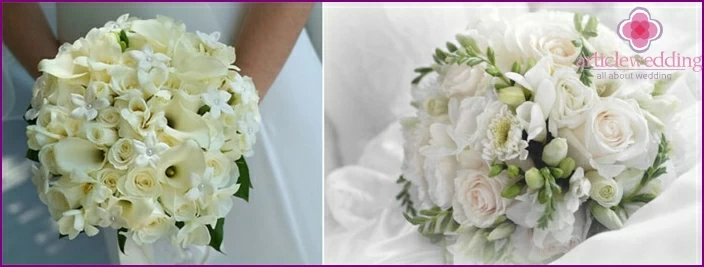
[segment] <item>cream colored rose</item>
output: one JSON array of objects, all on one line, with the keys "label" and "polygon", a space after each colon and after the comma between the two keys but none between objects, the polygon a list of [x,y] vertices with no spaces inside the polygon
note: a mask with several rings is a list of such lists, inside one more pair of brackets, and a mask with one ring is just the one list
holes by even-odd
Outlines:
[{"label": "cream colored rose", "polygon": [[97,121],[107,127],[116,127],[119,123],[121,118],[120,111],[115,107],[106,107],[108,108],[101,109],[98,114]]},{"label": "cream colored rose", "polygon": [[116,192],[118,183],[123,179],[125,179],[125,172],[111,167],[107,167],[97,172],[96,176],[99,182],[108,187],[112,192]]},{"label": "cream colored rose", "polygon": [[514,28],[510,28],[507,37],[506,45],[510,51],[514,51],[518,52],[525,58],[532,58],[536,60],[549,56],[553,58],[555,64],[561,66],[573,66],[581,51],[582,50],[571,42],[580,37],[573,24],[573,14],[565,12],[534,12],[519,16],[515,18]]},{"label": "cream colored rose", "polygon": [[151,197],[155,198],[162,194],[162,187],[158,180],[157,172],[152,168],[135,168],[128,172],[124,179],[119,179],[117,186],[121,193],[128,196],[145,197]]},{"label": "cream colored rose", "polygon": [[229,184],[231,179],[230,174],[234,163],[226,156],[222,153],[218,151],[212,151],[205,154],[206,165],[214,170],[213,175],[211,182],[218,188],[223,187]]},{"label": "cream colored rose", "polygon": [[500,216],[506,213],[507,206],[510,204],[511,200],[502,197],[501,193],[508,183],[508,179],[504,173],[492,178],[488,177],[487,171],[467,170],[458,172],[458,176],[454,181],[455,189],[455,193],[452,204],[453,210],[453,216],[456,221],[463,225],[471,225],[482,228],[491,226],[496,220]]},{"label": "cream colored rose", "polygon": [[118,134],[116,130],[112,128],[106,128],[103,124],[97,123],[87,123],[83,125],[82,134],[86,139],[98,145],[107,146],[112,146],[116,142],[118,138]]},{"label": "cream colored rose", "polygon": [[110,149],[108,152],[108,160],[115,168],[123,170],[127,169],[128,167],[133,161],[136,156],[132,141],[129,139],[119,139]]},{"label": "cream colored rose", "polygon": [[461,65],[453,64],[442,68],[439,73],[438,80],[441,92],[445,94],[446,97],[457,96],[461,96],[470,97],[484,94],[484,92],[492,86],[491,82],[493,77],[485,72],[484,67],[477,65],[473,67],[466,65]]}]

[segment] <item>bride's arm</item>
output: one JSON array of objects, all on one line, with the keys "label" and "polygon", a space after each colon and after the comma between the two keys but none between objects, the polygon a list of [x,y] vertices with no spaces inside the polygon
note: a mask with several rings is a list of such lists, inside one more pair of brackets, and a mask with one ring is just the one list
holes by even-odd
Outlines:
[{"label": "bride's arm", "polygon": [[242,73],[252,77],[261,99],[263,98],[285,63],[300,33],[306,22],[313,3],[279,3],[267,4],[261,3],[259,4],[252,4],[244,21],[240,34],[237,38],[236,47],[237,58],[236,65],[242,69]]},{"label": "bride's arm", "polygon": [[33,78],[37,78],[40,74],[37,67],[41,59],[48,58],[54,58],[59,48],[59,41],[55,38],[47,21],[38,3],[5,3],[3,6],[3,41],[17,59]]}]

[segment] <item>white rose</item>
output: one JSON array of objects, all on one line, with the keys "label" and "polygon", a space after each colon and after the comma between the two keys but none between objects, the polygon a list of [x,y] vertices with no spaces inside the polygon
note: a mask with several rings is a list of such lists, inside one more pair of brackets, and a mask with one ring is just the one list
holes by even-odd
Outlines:
[{"label": "white rose", "polygon": [[120,139],[108,150],[108,160],[115,168],[123,170],[127,169],[130,164],[132,163],[136,156],[136,153],[133,144],[132,140],[128,139]]},{"label": "white rose", "polygon": [[213,169],[213,176],[211,181],[217,188],[223,187],[229,184],[231,179],[230,172],[233,165],[229,158],[222,153],[218,151],[210,151],[205,154],[206,166]]},{"label": "white rose", "polygon": [[573,69],[564,67],[556,69],[553,74],[553,78],[555,82],[556,95],[554,104],[551,110],[549,127],[552,134],[556,136],[558,128],[568,127],[569,128],[576,128],[584,122],[585,118],[584,113],[592,110],[598,99],[595,90],[584,85],[579,79],[579,77]]},{"label": "white rose", "polygon": [[447,97],[456,96],[475,96],[482,95],[492,86],[491,81],[493,77],[485,72],[484,68],[479,65],[473,66],[453,64],[442,67],[439,72],[438,80],[440,85],[440,89]]},{"label": "white rose", "polygon": [[623,171],[627,166],[642,169],[647,168],[649,164],[646,160],[650,138],[647,123],[635,101],[631,100],[626,101],[616,98],[608,98],[601,101],[592,109],[585,113],[586,119],[584,124],[574,129],[563,128],[559,132],[559,136],[564,138],[568,141],[569,147],[568,156],[574,158],[578,166],[590,166],[597,170],[603,177],[614,177]]},{"label": "white rose", "polygon": [[591,184],[591,188],[589,192],[590,197],[596,201],[602,206],[608,208],[618,205],[621,200],[623,196],[623,189],[614,179],[610,178],[606,178],[600,175],[595,171],[586,172],[586,176],[589,180]]},{"label": "white rose", "polygon": [[155,243],[154,242],[163,237],[170,236],[178,230],[175,224],[175,220],[169,216],[162,214],[157,215],[153,215],[144,226],[132,230],[134,231],[133,239],[138,245]]},{"label": "white rose", "polygon": [[107,107],[107,108],[100,110],[98,114],[97,121],[107,127],[116,127],[119,123],[121,116],[120,112],[117,108],[113,107]]},{"label": "white rose", "polygon": [[116,130],[112,128],[106,128],[103,124],[97,123],[85,123],[82,128],[82,135],[88,140],[98,145],[107,146],[112,146],[118,139],[118,134]]},{"label": "white rose", "polygon": [[26,128],[26,134],[28,138],[27,144],[30,149],[35,150],[40,150],[44,146],[50,144],[55,143],[62,137],[57,135],[50,133],[44,129],[37,125],[31,125]]},{"label": "white rose", "polygon": [[565,66],[573,66],[582,49],[575,47],[572,41],[581,37],[574,27],[572,14],[564,12],[540,12],[528,13],[515,18],[515,27],[510,29],[510,31],[507,35],[507,41],[506,45],[512,51],[516,51],[525,57],[537,60],[550,55],[556,65]]},{"label": "white rose", "polygon": [[158,197],[162,192],[162,187],[158,180],[158,176],[153,168],[135,168],[128,172],[125,178],[118,180],[118,188],[124,195],[140,197]]},{"label": "white rose", "polygon": [[454,156],[446,156],[448,157],[432,158],[426,158],[424,165],[425,173],[425,179],[428,186],[428,196],[430,201],[441,208],[446,209],[452,206],[452,198],[454,194],[453,181],[457,174],[457,162]]},{"label": "white rose", "polygon": [[456,221],[463,225],[472,225],[477,227],[484,228],[491,226],[499,216],[504,215],[511,200],[502,197],[501,193],[508,183],[508,179],[504,173],[490,179],[486,171],[468,170],[459,172],[457,177],[454,181],[455,191],[455,195],[452,202],[453,212],[453,216]]},{"label": "white rose", "polygon": [[125,172],[111,167],[107,167],[100,170],[96,175],[96,177],[99,181],[113,192],[117,191],[117,186],[120,180],[124,179]]}]

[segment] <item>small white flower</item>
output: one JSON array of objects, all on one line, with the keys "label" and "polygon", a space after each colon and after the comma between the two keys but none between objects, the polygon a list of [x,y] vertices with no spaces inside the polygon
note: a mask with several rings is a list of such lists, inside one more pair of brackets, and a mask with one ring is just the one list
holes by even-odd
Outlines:
[{"label": "small white flower", "polygon": [[251,102],[256,103],[259,98],[257,94],[257,91],[251,78],[247,76],[242,76],[237,73],[233,80],[230,84],[232,91],[239,95],[240,100],[242,104],[246,105]]},{"label": "small white flower", "polygon": [[208,48],[212,49],[216,49],[224,47],[225,45],[219,42],[220,36],[220,32],[214,32],[210,34],[208,34],[198,31],[196,31],[196,33],[199,38]]},{"label": "small white flower", "polygon": [[88,121],[92,120],[96,118],[98,114],[98,110],[105,108],[111,105],[107,99],[101,98],[96,97],[95,87],[89,86],[86,90],[85,95],[81,95],[73,93],[71,95],[71,102],[77,107],[71,112],[71,116],[76,119],[84,118]]},{"label": "small white flower", "polygon": [[135,162],[137,166],[142,167],[148,165],[155,167],[159,159],[159,154],[170,147],[166,144],[158,141],[155,132],[151,131],[146,134],[143,142],[136,140],[132,140],[135,151],[137,155]]},{"label": "small white flower", "polygon": [[206,226],[208,224],[217,220],[212,216],[202,216],[195,219],[185,223],[185,224],[178,232],[176,236],[173,240],[174,244],[179,245],[184,248],[190,245],[206,245],[210,243],[211,237]]},{"label": "small white flower", "polygon": [[203,206],[207,206],[209,198],[212,198],[215,192],[216,188],[213,184],[212,181],[214,169],[209,167],[205,169],[205,171],[202,176],[195,173],[192,173],[190,176],[191,189],[185,195],[188,200],[193,201],[197,201]]},{"label": "small white flower", "polygon": [[503,161],[519,158],[521,160],[525,160],[528,155],[527,147],[528,143],[522,139],[522,134],[523,130],[520,121],[509,110],[507,106],[499,102],[494,102],[487,110],[486,116],[490,116],[489,125],[486,137],[482,142],[483,146],[483,159],[490,161],[496,159]]},{"label": "small white flower", "polygon": [[63,217],[58,221],[59,227],[59,231],[61,234],[68,235],[69,239],[72,240],[76,238],[80,232],[84,231],[89,236],[93,236],[97,234],[99,230],[96,227],[86,223],[82,210],[70,210],[63,213]]},{"label": "small white flower", "polygon": [[147,71],[147,72],[153,68],[161,69],[165,70],[167,68],[167,64],[171,59],[167,55],[160,53],[155,53],[151,46],[147,45],[141,50],[137,50],[129,51],[129,55],[138,63],[138,69],[141,71]]},{"label": "small white flower", "polygon": [[109,31],[118,31],[126,29],[129,29],[131,25],[131,21],[128,21],[129,17],[129,14],[124,14],[119,17],[118,17],[116,21],[109,21],[103,26]]},{"label": "small white flower", "polygon": [[233,108],[228,104],[228,102],[232,96],[227,92],[223,90],[219,90],[214,86],[209,86],[206,92],[201,95],[203,102],[210,107],[210,113],[213,119],[218,119],[221,113],[233,114],[234,112]]},{"label": "small white flower", "polygon": [[49,185],[49,180],[52,176],[48,168],[44,166],[38,167],[36,165],[32,165],[32,183],[37,187],[37,191],[40,199],[42,203],[46,203],[46,194],[48,193]]}]

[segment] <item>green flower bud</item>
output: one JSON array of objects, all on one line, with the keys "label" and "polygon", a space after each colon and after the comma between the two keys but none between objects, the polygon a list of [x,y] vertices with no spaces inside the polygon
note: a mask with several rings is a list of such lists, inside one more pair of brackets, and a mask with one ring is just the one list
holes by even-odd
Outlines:
[{"label": "green flower bud", "polygon": [[550,196],[548,196],[547,191],[544,189],[543,189],[539,191],[538,198],[540,204],[545,204],[550,198]]},{"label": "green flower bud", "polygon": [[507,237],[513,233],[516,229],[516,227],[513,223],[509,222],[505,222],[500,225],[490,232],[487,238],[487,240],[492,241],[502,239]]},{"label": "green flower bud", "polygon": [[526,172],[525,177],[526,182],[529,188],[535,190],[539,189],[543,187],[545,182],[545,179],[537,168],[533,167]]},{"label": "green flower bud", "polygon": [[552,175],[554,177],[558,178],[564,175],[564,173],[562,169],[553,167],[551,167],[549,168]]},{"label": "green flower bud", "polygon": [[517,61],[513,63],[511,70],[512,72],[519,73],[521,72],[521,66],[520,62]]},{"label": "green flower bud", "polygon": [[567,154],[568,147],[566,139],[557,137],[553,139],[550,143],[545,146],[542,155],[542,159],[547,165],[552,166],[558,166],[561,160],[565,158]]},{"label": "green flower bud", "polygon": [[459,34],[455,36],[457,40],[463,47],[467,47],[472,49],[476,52],[480,51],[478,46],[474,38],[469,35],[461,34]]},{"label": "green flower bud", "polygon": [[516,183],[504,189],[501,193],[502,197],[509,199],[512,199],[519,195],[522,189],[522,187],[518,184]]},{"label": "green flower bud", "polygon": [[510,106],[515,108],[526,101],[525,95],[520,87],[513,86],[507,87],[502,89],[498,91],[498,95],[500,100]]},{"label": "green flower bud", "polygon": [[519,176],[520,174],[520,169],[518,166],[512,165],[508,165],[507,169],[507,173],[510,179],[511,178],[515,178]]},{"label": "green flower bud", "polygon": [[489,66],[485,71],[492,76],[496,77],[501,75],[501,73],[499,69],[493,66]]},{"label": "green flower bud", "polygon": [[506,221],[507,218],[506,215],[502,215],[500,216],[499,216],[493,224],[493,225],[497,225],[502,223]]},{"label": "green flower bud", "polygon": [[571,157],[567,157],[560,161],[559,166],[559,167],[562,171],[563,172],[561,176],[557,177],[558,178],[568,178],[576,168],[576,162]]},{"label": "green flower bud", "polygon": [[485,234],[486,234],[486,230],[485,229],[481,229],[476,231],[468,243],[467,247],[474,248],[478,246],[483,246],[487,241]]},{"label": "green flower bud", "polygon": [[506,165],[500,164],[494,164],[496,165],[492,165],[491,169],[488,176],[490,177],[494,177],[498,175],[504,170],[505,166]]},{"label": "green flower bud", "polygon": [[614,230],[619,229],[623,227],[623,223],[617,214],[613,210],[604,207],[593,201],[590,204],[590,208],[591,212],[595,219],[610,230]]}]

